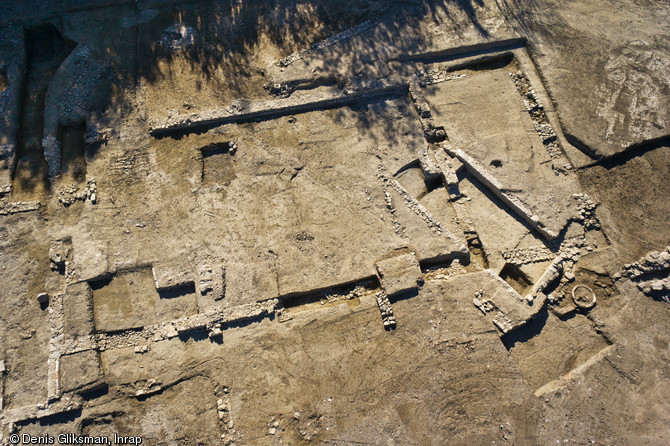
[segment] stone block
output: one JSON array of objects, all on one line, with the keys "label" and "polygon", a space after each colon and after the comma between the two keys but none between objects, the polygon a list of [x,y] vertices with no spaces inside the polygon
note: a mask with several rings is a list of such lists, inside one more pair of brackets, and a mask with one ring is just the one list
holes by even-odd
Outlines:
[{"label": "stone block", "polygon": [[67,260],[71,253],[71,240],[68,238],[64,238],[62,239],[58,239],[50,243],[49,253],[49,257],[53,270],[62,269],[64,268],[66,260]]},{"label": "stone block", "polygon": [[98,352],[94,350],[90,350],[68,355],[62,356],[60,360],[60,369],[62,389],[64,393],[69,392],[85,393],[92,390],[96,389],[104,384],[103,374],[100,366],[100,362]]},{"label": "stone block", "polygon": [[509,284],[499,276],[489,269],[483,272],[489,277],[485,280],[491,285],[482,290],[481,295],[488,298],[496,311],[492,321],[502,334],[504,334],[521,327],[534,317],[542,306],[539,302],[533,306],[528,305],[522,296]]},{"label": "stone block", "polygon": [[225,295],[225,268],[220,266],[213,267],[204,265],[198,269],[199,286],[199,290],[202,296],[207,295],[215,300],[221,300]]},{"label": "stone block", "polygon": [[37,296],[37,300],[40,305],[47,305],[49,301],[49,297],[48,293],[46,293],[42,292],[44,293],[39,293]]},{"label": "stone block", "polygon": [[92,299],[92,291],[88,283],[84,282],[68,284],[63,300],[63,327],[65,337],[75,339],[78,337],[92,334],[95,330]]},{"label": "stone block", "polygon": [[417,288],[419,284],[423,279],[419,263],[414,254],[415,253],[406,253],[382,260],[376,263],[376,267],[381,281],[382,287],[386,292],[389,297],[405,292],[410,291]]},{"label": "stone block", "polygon": [[171,265],[167,265],[157,264],[152,267],[152,271],[155,282],[156,288],[159,291],[165,291],[194,285],[193,271],[190,268],[180,265],[175,266]]}]

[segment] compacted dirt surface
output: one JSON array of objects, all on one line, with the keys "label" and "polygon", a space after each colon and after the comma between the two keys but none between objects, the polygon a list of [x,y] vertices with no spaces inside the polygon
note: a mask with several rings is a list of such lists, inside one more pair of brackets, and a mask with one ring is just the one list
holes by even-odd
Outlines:
[{"label": "compacted dirt surface", "polygon": [[670,229],[670,3],[666,1],[428,1],[331,1],[27,0],[0,4],[0,350],[0,444],[315,445],[573,444],[664,445],[670,442]]}]

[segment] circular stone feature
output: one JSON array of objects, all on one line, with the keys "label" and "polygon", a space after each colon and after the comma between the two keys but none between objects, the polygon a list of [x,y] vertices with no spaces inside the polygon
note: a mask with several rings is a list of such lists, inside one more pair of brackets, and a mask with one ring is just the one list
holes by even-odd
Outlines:
[{"label": "circular stone feature", "polygon": [[572,290],[572,295],[574,303],[580,308],[584,309],[588,309],[593,307],[596,303],[596,298],[595,294],[591,288],[585,285],[576,285]]}]

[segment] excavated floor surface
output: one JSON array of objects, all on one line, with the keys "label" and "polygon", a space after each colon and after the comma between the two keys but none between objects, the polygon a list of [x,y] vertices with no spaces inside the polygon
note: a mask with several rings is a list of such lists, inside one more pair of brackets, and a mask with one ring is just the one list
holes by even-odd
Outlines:
[{"label": "excavated floor surface", "polygon": [[75,445],[80,440],[159,445],[668,444],[669,430],[670,181],[668,44],[669,10],[664,2],[448,1],[410,0],[401,2],[104,0],[43,3],[33,0],[0,4],[0,328],[0,445],[41,441]]}]

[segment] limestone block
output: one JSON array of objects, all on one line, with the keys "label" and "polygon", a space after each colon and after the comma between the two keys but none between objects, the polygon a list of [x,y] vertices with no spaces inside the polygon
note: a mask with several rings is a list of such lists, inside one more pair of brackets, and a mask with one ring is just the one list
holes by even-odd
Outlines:
[{"label": "limestone block", "polygon": [[52,263],[53,269],[63,267],[65,262],[70,255],[71,251],[71,240],[67,238],[63,239],[58,239],[50,243],[49,254],[49,258]]},{"label": "limestone block", "polygon": [[203,265],[198,270],[199,286],[199,290],[202,295],[208,295],[215,300],[222,299],[225,295],[225,268],[220,266],[214,267]]},{"label": "limestone block", "polygon": [[578,269],[583,270],[591,271],[601,275],[606,275],[614,272],[617,265],[617,259],[616,254],[612,248],[613,247],[607,247],[586,254],[582,256],[577,264]]},{"label": "limestone block", "polygon": [[152,271],[155,282],[156,288],[159,291],[164,291],[187,286],[194,284],[193,272],[191,268],[180,265],[169,265],[157,264],[152,267]]},{"label": "limestone block", "polygon": [[413,253],[407,253],[383,260],[376,263],[376,267],[383,287],[389,297],[393,296],[400,293],[412,290],[417,288],[420,281],[422,281],[422,273],[418,261]]},{"label": "limestone block", "polygon": [[543,308],[544,302],[537,302],[533,305],[528,305],[520,294],[509,284],[490,269],[458,277],[466,277],[470,285],[475,284],[482,287],[474,292],[473,304],[481,311],[483,317],[490,321],[499,331],[500,336],[523,326],[534,317]]},{"label": "limestone block", "polygon": [[37,296],[37,300],[40,305],[47,305],[49,301],[49,297],[48,293],[46,293],[42,292],[44,293],[39,293]]}]

